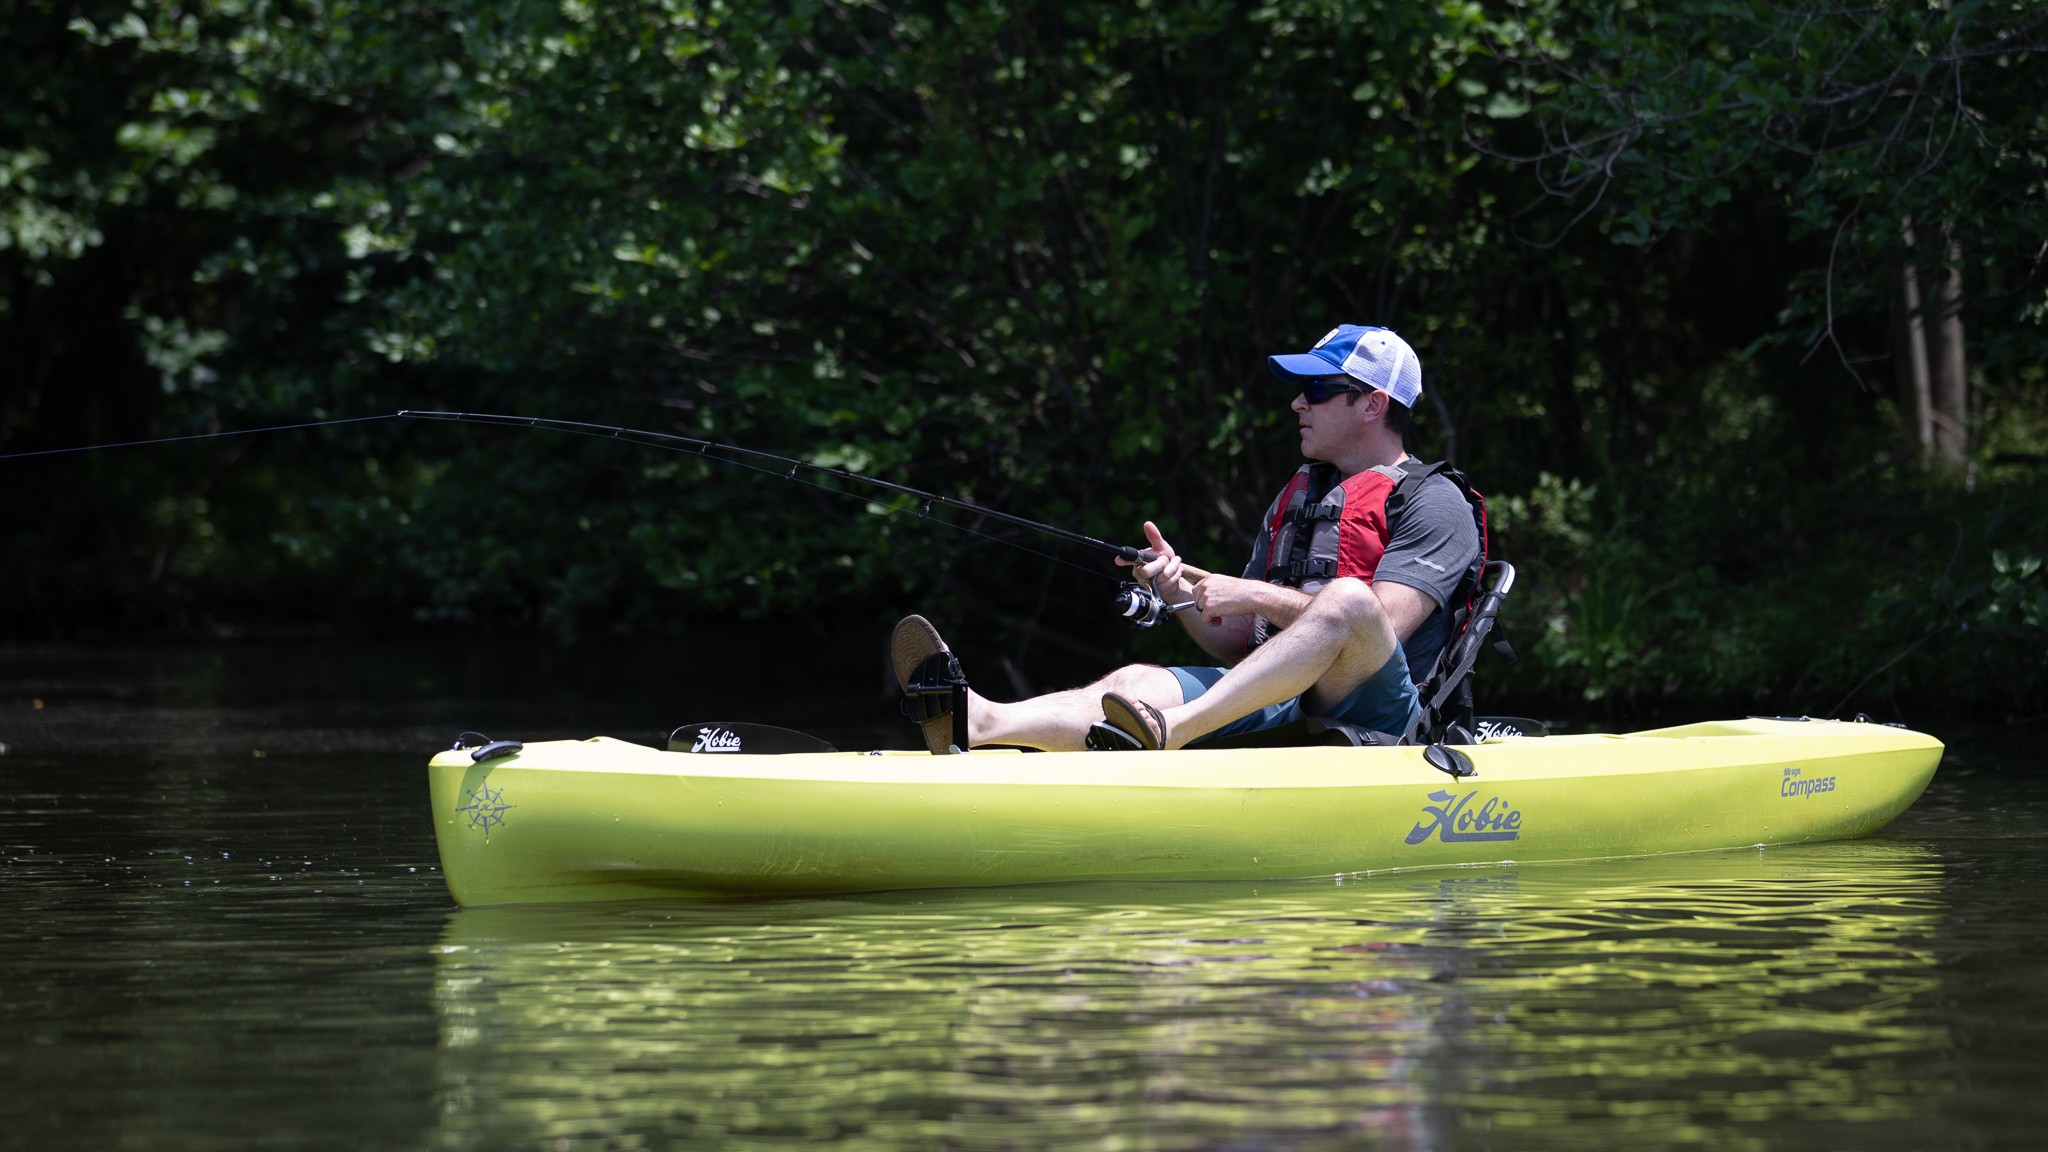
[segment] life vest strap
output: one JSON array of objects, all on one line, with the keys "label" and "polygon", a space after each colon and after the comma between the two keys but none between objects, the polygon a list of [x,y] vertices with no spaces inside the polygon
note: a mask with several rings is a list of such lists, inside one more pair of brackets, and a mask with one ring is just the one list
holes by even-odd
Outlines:
[{"label": "life vest strap", "polygon": [[1341,507],[1319,502],[1315,502],[1288,509],[1281,517],[1283,525],[1294,527],[1306,523],[1311,524],[1327,521],[1335,521],[1341,518],[1343,511]]},{"label": "life vest strap", "polygon": [[1337,561],[1329,558],[1293,560],[1283,567],[1273,570],[1266,578],[1271,582],[1282,583],[1297,587],[1305,580],[1319,579],[1324,580],[1333,579],[1337,571]]}]

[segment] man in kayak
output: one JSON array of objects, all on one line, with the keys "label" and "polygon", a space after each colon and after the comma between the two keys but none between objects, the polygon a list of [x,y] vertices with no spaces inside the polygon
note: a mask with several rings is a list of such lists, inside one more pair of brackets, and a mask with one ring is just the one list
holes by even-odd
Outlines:
[{"label": "man in kayak", "polygon": [[[1292,390],[1302,455],[1309,461],[1275,498],[1243,577],[1191,570],[1152,521],[1143,526],[1153,558],[1135,569],[1171,605],[1192,604],[1176,615],[1194,641],[1225,667],[1129,665],[1086,687],[1004,704],[965,690],[968,745],[994,744],[1079,751],[1095,729],[1097,747],[1178,748],[1205,735],[1234,735],[1289,725],[1308,715],[1399,736],[1420,713],[1415,677],[1426,676],[1447,638],[1447,602],[1481,551],[1473,509],[1456,483],[1441,475],[1423,475],[1403,444],[1421,388],[1420,362],[1405,341],[1388,329],[1346,324],[1330,332],[1309,353],[1269,356],[1269,370]],[[933,753],[959,750],[954,717],[929,703],[946,683],[966,684],[938,632],[920,616],[901,621],[892,639],[892,662],[909,699],[926,702],[918,719]]]}]

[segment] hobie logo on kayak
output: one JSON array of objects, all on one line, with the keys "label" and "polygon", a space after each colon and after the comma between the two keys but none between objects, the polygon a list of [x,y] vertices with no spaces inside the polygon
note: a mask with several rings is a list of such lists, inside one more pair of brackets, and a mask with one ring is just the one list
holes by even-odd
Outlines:
[{"label": "hobie logo on kayak", "polygon": [[740,736],[728,729],[712,726],[708,726],[700,729],[691,748],[692,753],[739,753],[743,750]]},{"label": "hobie logo on kayak", "polygon": [[1434,835],[1441,841],[1450,843],[1518,840],[1522,814],[1497,796],[1490,797],[1477,807],[1472,807],[1478,792],[1470,792],[1454,796],[1449,790],[1429,793],[1428,799],[1437,803],[1423,806],[1426,818],[1418,822],[1406,837],[1405,842],[1411,845],[1422,843]]}]

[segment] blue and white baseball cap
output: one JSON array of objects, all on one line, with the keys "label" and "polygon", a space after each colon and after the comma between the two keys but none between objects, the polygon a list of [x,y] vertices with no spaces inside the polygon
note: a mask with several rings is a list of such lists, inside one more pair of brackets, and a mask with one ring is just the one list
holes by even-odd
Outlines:
[{"label": "blue and white baseball cap", "polygon": [[1418,358],[1410,346],[1389,328],[1342,324],[1327,334],[1307,353],[1269,356],[1268,367],[1279,380],[1290,383],[1307,378],[1347,375],[1412,409],[1422,393],[1421,372]]}]

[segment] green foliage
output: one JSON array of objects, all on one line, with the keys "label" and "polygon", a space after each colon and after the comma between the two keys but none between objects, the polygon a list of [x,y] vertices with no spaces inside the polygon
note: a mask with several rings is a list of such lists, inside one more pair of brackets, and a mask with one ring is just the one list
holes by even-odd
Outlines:
[{"label": "green foliage", "polygon": [[2042,557],[2031,552],[2014,556],[2001,549],[1992,552],[1992,574],[1985,603],[1975,614],[1975,622],[1980,628],[2008,634],[2048,648],[2048,579],[2043,579]]},{"label": "green foliage", "polygon": [[[1530,165],[1550,206],[1525,223],[1531,235],[1550,235],[1588,221],[1616,244],[1642,248],[1693,230],[1724,231],[1729,204],[1778,213],[1788,242],[1809,244],[1809,253],[1785,269],[1790,292],[1778,327],[1759,336],[1829,349],[1851,370],[1886,351],[1856,314],[1883,313],[1898,263],[1915,258],[1902,239],[1907,230],[1950,236],[1965,254],[1973,291],[1991,296],[1983,310],[2001,329],[2039,314],[2042,292],[2033,275],[2048,189],[2048,119],[2040,115],[2045,24],[2036,5],[1978,0],[1953,4],[1842,6],[1757,0],[1698,0],[1676,7],[1628,4],[1545,7],[1552,36],[1500,45],[1534,99],[1526,132],[1476,138],[1481,145]],[[1983,364],[1994,374],[2020,370],[2038,357],[1995,338],[1985,343]]]},{"label": "green foliage", "polygon": [[[0,72],[0,329],[17,349],[0,392],[0,452],[418,408],[508,412],[665,430],[782,453],[1127,540],[1151,517],[1198,563],[1235,568],[1269,494],[1295,462],[1288,411],[1262,360],[1347,320],[1393,324],[1420,349],[1428,373],[1418,449],[1457,457],[1497,499],[1499,551],[1522,565],[1520,693],[1572,705],[1836,697],[1939,626],[1864,691],[1931,683],[1926,659],[1965,632],[2037,637],[2038,568],[2022,571],[2042,520],[1992,458],[2042,452],[2041,288],[2030,267],[2044,192],[2038,25],[1993,4],[1845,12],[1706,0],[1665,8],[1310,0],[965,5],[650,0],[620,3],[24,1],[0,17],[10,67]],[[35,465],[44,481],[0,491],[0,592],[13,630],[334,614],[583,632],[659,627],[691,613],[970,611],[1023,649],[1184,655],[1159,638],[1107,638],[1096,576],[922,522],[914,507],[599,440],[468,426],[388,423]],[[1888,464],[1888,412],[1837,361],[1799,357],[1818,332],[1866,348],[1900,216],[1948,220],[1971,253],[1987,425],[1978,491],[1927,491]],[[1872,500],[1893,514],[1965,523],[1950,588],[1872,544]],[[1984,650],[2024,700],[2037,656],[2012,637]]]}]

